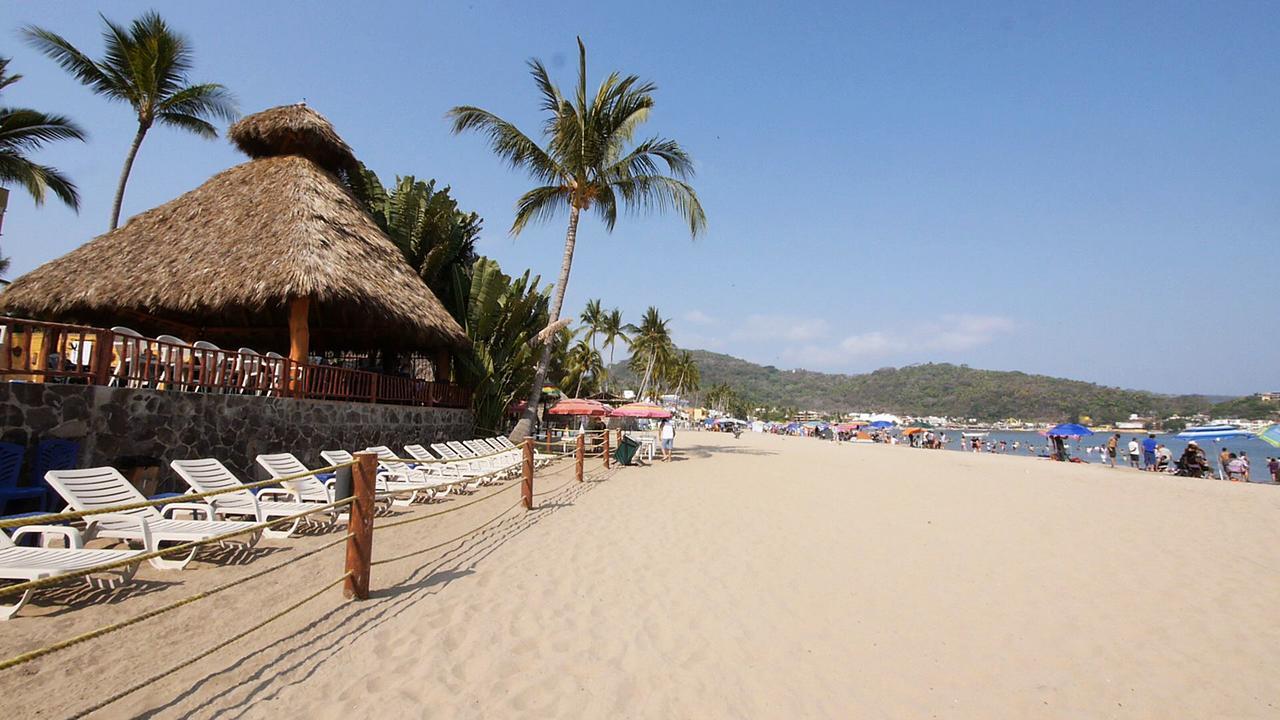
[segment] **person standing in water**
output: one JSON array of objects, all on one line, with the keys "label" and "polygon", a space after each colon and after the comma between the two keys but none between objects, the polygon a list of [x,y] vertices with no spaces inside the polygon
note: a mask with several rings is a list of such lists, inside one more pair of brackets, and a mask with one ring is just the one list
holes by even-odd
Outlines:
[{"label": "person standing in water", "polygon": [[1116,465],[1116,461],[1118,450],[1118,445],[1120,438],[1120,433],[1115,433],[1108,441],[1106,445],[1106,453],[1108,462],[1113,469]]}]

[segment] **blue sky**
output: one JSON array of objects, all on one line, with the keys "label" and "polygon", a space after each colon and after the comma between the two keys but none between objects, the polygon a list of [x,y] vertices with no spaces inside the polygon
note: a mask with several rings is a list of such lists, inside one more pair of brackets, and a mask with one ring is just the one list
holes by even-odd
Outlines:
[{"label": "blue sky", "polygon": [[[712,3],[566,4],[408,2],[311,4],[228,2],[168,4],[162,12],[196,47],[197,79],[230,85],[245,112],[303,100],[330,118],[361,159],[389,183],[397,173],[436,178],[487,222],[481,250],[515,272],[529,266],[549,279],[558,271],[564,228],[560,221],[508,236],[514,201],[530,182],[497,162],[477,136],[452,137],[442,115],[457,103],[483,106],[534,132],[540,117],[524,61],[542,57],[562,85],[572,84],[575,33],[586,41],[592,83],[614,68],[653,80],[660,86],[649,130],[678,139],[694,155],[710,232],[693,243],[677,218],[624,218],[610,235],[593,219],[583,223],[566,309],[598,296],[634,321],[649,304],[670,316],[677,341],[784,367],[854,372],[929,360],[1037,372],[1165,392],[1241,393],[1280,388],[1280,320],[1265,314],[1275,296],[1280,187],[1280,7],[1263,3],[886,3],[881,5]],[[18,40],[17,28],[32,22],[60,32],[95,56],[100,54],[98,8],[88,3],[17,2],[0,17],[0,51],[26,79],[7,91],[3,103],[69,114],[92,133],[88,143],[52,147],[37,157],[70,173],[85,198],[79,216],[53,203],[39,209],[15,192],[0,240],[18,275],[105,231],[114,184],[133,129],[130,110],[94,96]],[[207,141],[159,127],[142,147],[125,200],[125,217],[164,202],[243,159],[225,140]],[[151,5],[117,1],[100,7],[113,19],[127,21]]]}]

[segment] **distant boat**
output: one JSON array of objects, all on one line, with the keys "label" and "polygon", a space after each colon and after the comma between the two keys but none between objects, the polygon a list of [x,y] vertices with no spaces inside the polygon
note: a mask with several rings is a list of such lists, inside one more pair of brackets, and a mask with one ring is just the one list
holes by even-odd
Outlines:
[{"label": "distant boat", "polygon": [[989,433],[987,432],[962,432],[962,437],[966,439],[980,438],[984,438],[988,437]]}]

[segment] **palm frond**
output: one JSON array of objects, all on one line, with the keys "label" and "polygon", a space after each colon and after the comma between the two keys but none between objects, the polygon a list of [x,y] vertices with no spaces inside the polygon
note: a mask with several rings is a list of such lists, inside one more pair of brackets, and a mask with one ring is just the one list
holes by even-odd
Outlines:
[{"label": "palm frond", "polygon": [[157,121],[168,126],[188,131],[205,138],[217,138],[217,131],[214,125],[199,117],[179,112],[166,112],[157,116]]},{"label": "palm frond", "polygon": [[163,99],[157,107],[158,113],[176,113],[205,118],[214,117],[229,121],[235,120],[238,114],[236,99],[225,86],[217,83],[203,83],[185,87]]},{"label": "palm frond", "polygon": [[119,98],[115,85],[99,65],[58,34],[33,26],[28,26],[23,29],[22,34],[33,48],[53,60],[66,71],[74,76],[83,84],[89,87],[96,93],[113,98]]},{"label": "palm frond", "polygon": [[696,194],[691,186],[679,179],[658,175],[636,175],[611,183],[613,189],[622,199],[624,205],[633,212],[641,212],[664,211],[673,209],[680,213],[688,222],[691,234],[694,238],[706,229],[706,215]]},{"label": "palm frond", "polygon": [[530,221],[539,220],[539,221],[553,219],[560,211],[568,208],[569,194],[563,186],[541,186],[527,192],[517,201],[515,218],[510,231],[512,235],[517,235],[527,226]]},{"label": "palm frond", "polygon": [[84,140],[86,136],[83,130],[70,119],[60,115],[47,114],[26,108],[0,108],[0,152],[37,149],[46,143],[61,140]]},{"label": "palm frond", "polygon": [[78,188],[68,178],[55,168],[33,163],[19,156],[0,154],[0,184],[16,184],[22,186],[32,198],[37,207],[42,205],[47,197],[47,192],[51,192],[74,210],[78,210],[79,204]]},{"label": "palm frond", "polygon": [[524,169],[540,182],[549,182],[562,178],[565,174],[555,160],[532,140],[512,124],[492,113],[473,106],[457,106],[446,115],[453,121],[452,131],[456,134],[471,130],[487,135],[492,151],[514,168]]}]

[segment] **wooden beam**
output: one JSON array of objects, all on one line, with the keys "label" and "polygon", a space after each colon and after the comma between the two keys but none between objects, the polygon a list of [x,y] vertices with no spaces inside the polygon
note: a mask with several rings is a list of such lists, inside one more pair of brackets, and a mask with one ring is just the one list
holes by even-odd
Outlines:
[{"label": "wooden beam", "polygon": [[289,328],[290,344],[290,359],[297,363],[307,363],[309,350],[309,327],[308,323],[309,297],[301,297],[290,300]]}]

